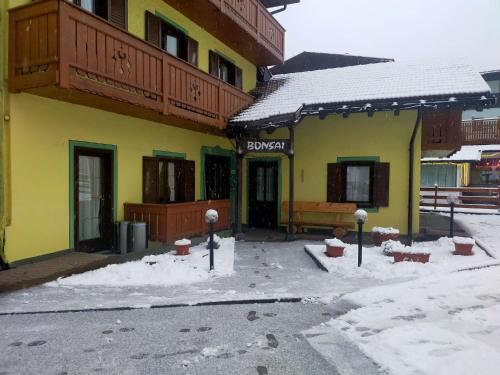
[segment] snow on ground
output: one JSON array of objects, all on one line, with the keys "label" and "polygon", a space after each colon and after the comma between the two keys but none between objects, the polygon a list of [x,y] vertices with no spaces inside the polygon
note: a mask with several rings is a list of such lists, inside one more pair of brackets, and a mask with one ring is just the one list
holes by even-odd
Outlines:
[{"label": "snow on ground", "polygon": [[475,240],[482,246],[484,246],[491,255],[500,260],[500,215],[482,215],[460,214],[454,214],[455,221],[461,225],[466,231],[470,233]]},{"label": "snow on ground", "polygon": [[354,277],[372,278],[380,280],[385,280],[411,278],[426,276],[443,272],[450,272],[465,268],[474,267],[497,262],[490,257],[482,250],[476,246],[473,248],[474,256],[457,256],[452,254],[454,247],[452,239],[444,237],[437,241],[413,243],[412,249],[431,252],[429,263],[425,264],[414,262],[404,262],[394,263],[393,257],[384,255],[381,247],[363,247],[363,262],[361,267],[357,268],[357,260],[358,252],[357,245],[347,245],[343,257],[331,258],[325,255],[326,247],[322,245],[306,245],[306,250],[332,274],[332,278],[343,277],[356,278]]},{"label": "snow on ground", "polygon": [[305,332],[314,347],[323,352],[325,357],[331,357],[337,348],[328,344],[335,336],[351,340],[368,356],[388,372],[395,375],[434,374],[444,375],[497,374],[500,361],[500,291],[497,286],[500,285],[500,266],[483,269],[435,275],[399,284],[364,289],[344,296],[339,302],[356,308],[339,317]]},{"label": "snow on ground", "polygon": [[207,280],[215,277],[228,276],[234,273],[234,238],[227,238],[221,240],[219,249],[215,250],[214,263],[214,272],[209,272],[209,252],[206,248],[206,243],[190,248],[190,255],[184,256],[176,256],[174,252],[158,255],[147,256],[138,261],[134,261],[121,264],[114,264],[95,270],[65,278],[61,278],[47,285],[52,286],[106,286],[113,287],[136,286],[168,286],[182,284],[189,284]]},{"label": "snow on ground", "polygon": [[[483,214],[498,215],[500,210],[492,209],[480,209],[474,208],[476,209],[468,208],[454,208],[455,215],[456,213],[479,214]],[[420,206],[420,211],[423,212],[450,213],[450,207],[438,207],[434,210],[433,207],[425,206]],[[426,202],[433,203],[433,199],[423,200]],[[448,203],[444,200],[442,202],[438,199],[438,203]]]}]

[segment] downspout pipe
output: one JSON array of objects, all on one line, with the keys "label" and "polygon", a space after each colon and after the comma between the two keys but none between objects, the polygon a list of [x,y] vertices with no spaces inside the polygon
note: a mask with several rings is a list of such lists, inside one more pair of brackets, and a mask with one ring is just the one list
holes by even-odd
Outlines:
[{"label": "downspout pipe", "polygon": [[417,110],[417,116],[410,141],[409,148],[409,175],[408,204],[408,215],[407,222],[408,226],[407,231],[409,239],[408,241],[411,246],[413,239],[413,212],[414,208],[413,206],[414,184],[414,150],[416,137],[422,121],[422,110],[423,106],[419,106]]}]

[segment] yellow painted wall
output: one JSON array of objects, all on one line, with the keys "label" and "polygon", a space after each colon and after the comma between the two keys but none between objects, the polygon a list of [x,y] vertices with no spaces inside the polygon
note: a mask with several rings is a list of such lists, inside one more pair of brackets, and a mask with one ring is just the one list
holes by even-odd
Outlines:
[{"label": "yellow painted wall", "polygon": [[[323,122],[317,118],[306,118],[295,130],[295,201],[326,201],[327,181],[327,163],[336,163],[338,157],[364,157],[378,156],[381,162],[390,162],[389,207],[382,207],[376,212],[369,212],[369,220],[365,230],[370,230],[374,226],[393,226],[399,228],[402,234],[407,233],[407,215],[409,142],[416,118],[416,111],[404,111],[397,117],[390,113],[376,113],[371,119],[365,114],[356,114],[344,119],[339,116],[329,116]],[[415,143],[414,198],[414,234],[419,232],[419,216],[418,211],[419,203],[420,173],[420,135]],[[282,200],[288,200],[288,159],[282,156]],[[262,134],[269,138],[288,138],[288,129],[281,129],[270,136]],[[247,186],[245,183],[243,217],[246,223],[247,211]],[[245,162],[245,180],[247,175]],[[248,157],[258,156],[254,154]]]},{"label": "yellow painted wall", "polygon": [[69,248],[69,141],[73,140],[116,145],[118,158],[118,219],[123,219],[123,202],[142,202],[142,156],[152,156],[153,149],[187,153],[187,158],[196,162],[196,198],[200,199],[200,150],[202,146],[219,146],[226,149],[233,149],[229,141],[225,138],[190,131],[98,110],[26,94],[11,95],[11,152],[12,174],[11,178],[12,190],[12,220],[6,231],[6,255],[9,262],[37,256]]}]

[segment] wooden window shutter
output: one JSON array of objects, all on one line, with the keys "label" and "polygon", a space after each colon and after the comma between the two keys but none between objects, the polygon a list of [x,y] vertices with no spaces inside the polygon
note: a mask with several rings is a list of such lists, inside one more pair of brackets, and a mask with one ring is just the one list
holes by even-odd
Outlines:
[{"label": "wooden window shutter", "polygon": [[390,167],[389,163],[375,163],[374,167],[373,186],[373,202],[374,206],[379,207],[385,207],[389,206],[389,177]]},{"label": "wooden window shutter", "polygon": [[198,42],[188,36],[186,36],[187,40],[187,61],[191,64],[195,66],[198,66]]},{"label": "wooden window shutter", "polygon": [[240,89],[243,89],[243,76],[241,68],[235,67],[235,86]]},{"label": "wooden window shutter", "polygon": [[128,11],[127,0],[108,0],[108,20],[113,24],[123,29],[127,29],[127,18]]},{"label": "wooden window shutter", "polygon": [[143,203],[159,203],[158,181],[159,177],[158,170],[158,159],[154,157],[143,157]]},{"label": "wooden window shutter", "polygon": [[146,11],[146,40],[161,49],[161,20],[156,16],[148,11]]},{"label": "wooden window shutter", "polygon": [[327,202],[339,203],[343,202],[343,178],[342,173],[343,169],[341,163],[329,163],[327,171]]},{"label": "wooden window shutter", "polygon": [[179,196],[182,202],[191,202],[195,201],[195,162],[190,160],[180,160],[180,166],[179,189]]},{"label": "wooden window shutter", "polygon": [[209,51],[209,70],[210,74],[219,78],[219,56],[214,52],[213,51]]}]

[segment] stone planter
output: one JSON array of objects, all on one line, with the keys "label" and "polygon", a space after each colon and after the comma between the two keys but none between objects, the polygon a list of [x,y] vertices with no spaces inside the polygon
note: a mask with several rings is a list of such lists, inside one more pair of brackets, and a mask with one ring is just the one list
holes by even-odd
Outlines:
[{"label": "stone planter", "polygon": [[375,245],[377,246],[381,246],[383,242],[391,240],[396,241],[399,239],[399,230],[394,228],[390,228],[374,227],[372,230],[372,239]]},{"label": "stone planter", "polygon": [[176,248],[176,255],[180,256],[184,256],[189,255],[189,249],[192,241],[184,239],[183,240],[179,240],[174,243]]},{"label": "stone planter", "polygon": [[402,252],[393,252],[394,261],[395,263],[399,262],[408,261],[416,262],[425,263],[429,262],[430,257],[430,253],[424,253]]},{"label": "stone planter", "polygon": [[454,247],[455,245],[455,251],[452,253],[455,255],[466,256],[470,256],[474,255],[472,250],[475,243],[474,239],[469,238],[457,237],[453,237]]}]

